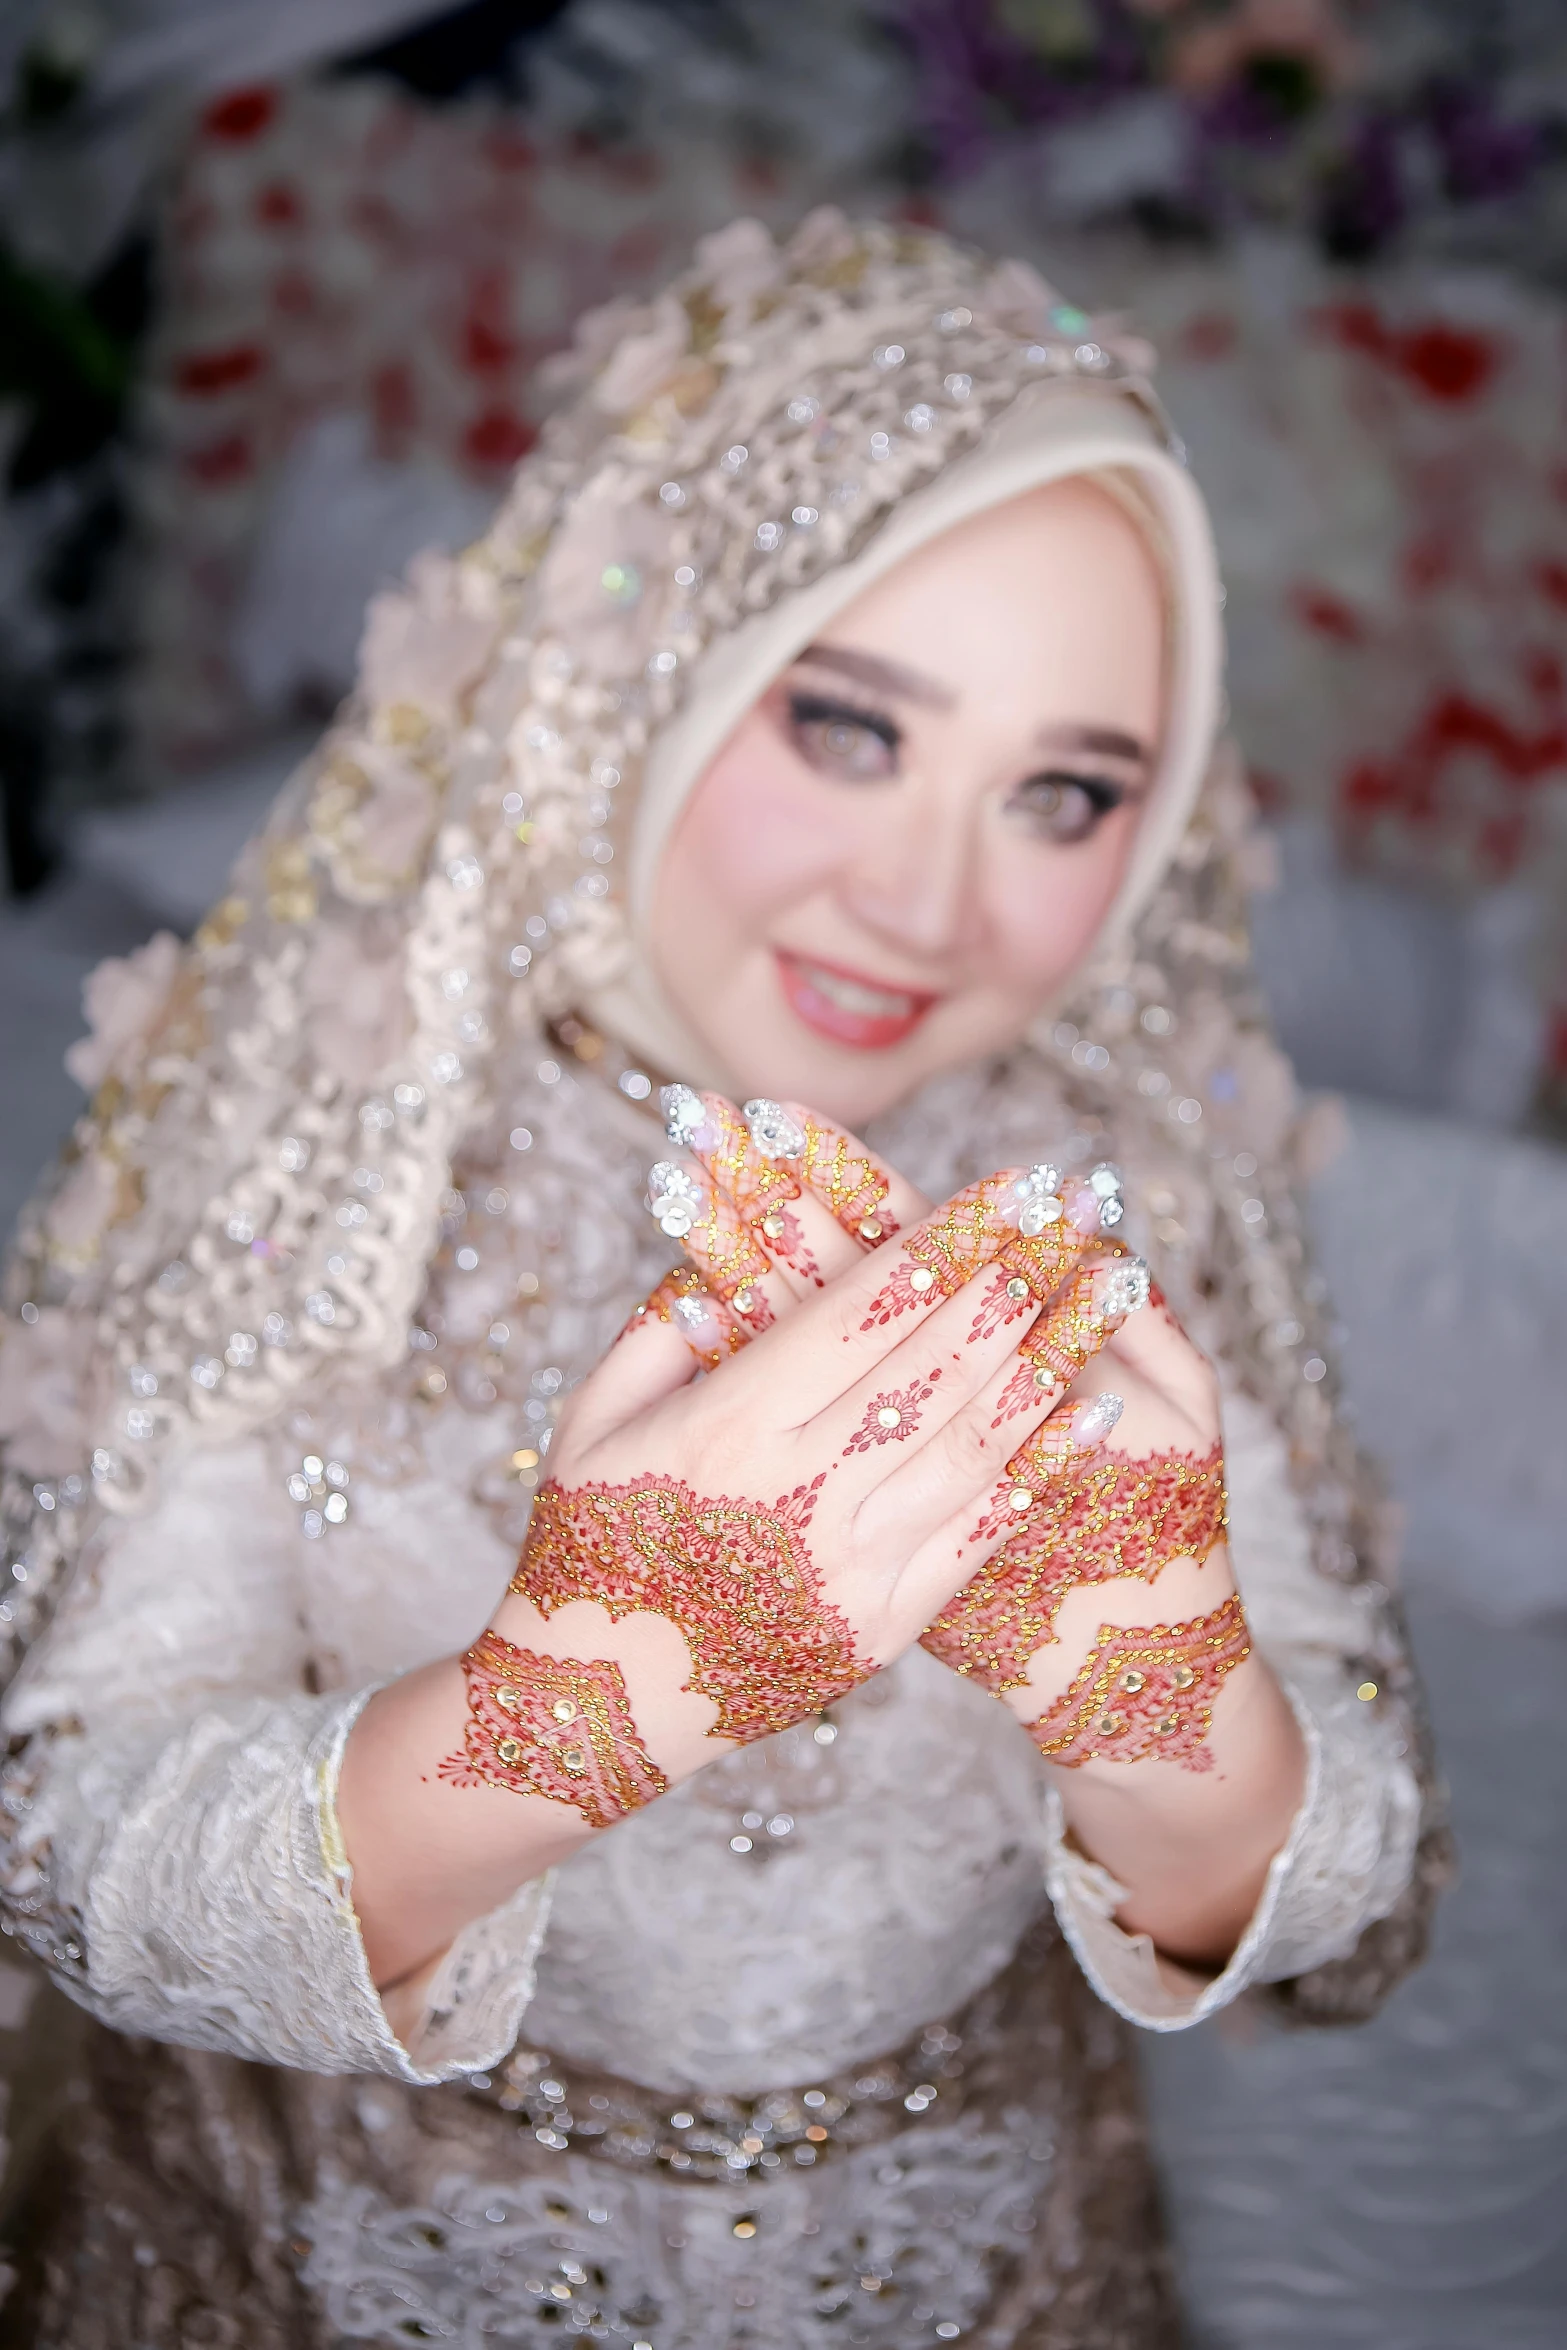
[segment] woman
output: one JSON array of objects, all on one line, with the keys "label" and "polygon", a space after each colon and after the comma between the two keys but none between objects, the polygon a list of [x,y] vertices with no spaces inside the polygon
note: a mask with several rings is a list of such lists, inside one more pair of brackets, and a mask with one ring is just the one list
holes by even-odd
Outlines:
[{"label": "woman", "polygon": [[1293,1103],[1245,973],[1240,790],[1209,758],[1218,697],[1217,588],[1204,518],[1146,381],[1148,362],[1013,264],[993,267],[935,237],[818,215],[783,250],[742,222],[653,306],[585,321],[565,407],[483,543],[373,608],[358,694],[186,956],[157,943],[98,990],[93,1112],[16,1257],[0,1390],[20,1542],[6,1622],[35,1645],[8,1701],[8,1923],[103,2024],[23,2322],[40,2343],[604,2339],[655,2344],[1156,2344],[1174,2331],[1121,2018],[1176,2029],[1259,1983],[1308,2021],[1363,2015],[1418,1954],[1441,1838],[1421,1834],[1408,1672],[1325,1369],[1287,1174]]}]

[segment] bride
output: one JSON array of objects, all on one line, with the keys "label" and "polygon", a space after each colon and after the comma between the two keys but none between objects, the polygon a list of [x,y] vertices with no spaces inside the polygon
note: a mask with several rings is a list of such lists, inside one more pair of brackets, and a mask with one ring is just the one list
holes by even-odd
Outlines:
[{"label": "bride", "polygon": [[85,2087],[36,2192],[7,2338],[47,2346],[605,2341],[673,2350],[941,2342],[1141,2350],[1176,2333],[1124,2024],[1181,2029],[1255,1987],[1306,2022],[1362,2017],[1418,1955],[1441,1857],[1410,1674],[1359,1466],[1339,1420],[1291,1183],[1303,1129],[1246,964],[1244,792],[1216,748],[1221,601],[1205,513],[1149,384],[1150,353],[1042,285],[931,235],[815,214],[786,247],[739,222],[652,304],[590,316],[558,373],[567,398],[484,540],[373,605],[356,694],[187,951],[164,938],[96,977],[76,1066],[94,1101],[11,1261],[0,1386],[11,1563],[0,1627],[24,1657],[5,1702],[4,1922],[93,2016]]}]

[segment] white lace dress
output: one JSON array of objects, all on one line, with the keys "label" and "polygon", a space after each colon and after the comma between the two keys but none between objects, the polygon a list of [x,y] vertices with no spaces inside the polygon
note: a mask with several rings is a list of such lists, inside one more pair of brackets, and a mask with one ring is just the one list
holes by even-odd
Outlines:
[{"label": "white lace dress", "polygon": [[[1307,1795],[1243,1941],[1222,1976],[1182,1999],[1111,1917],[1116,1888],[1066,1846],[1047,1768],[1008,1712],[917,1649],[816,1721],[716,1764],[463,1933],[435,1975],[418,2029],[395,2038],[368,1976],[332,1802],[343,1741],[368,1694],[389,1677],[467,1642],[488,1617],[514,1557],[515,1521],[486,1502],[485,1464],[514,1428],[452,1394],[391,1475],[368,1434],[368,1398],[259,1438],[186,1455],[151,1512],[101,1534],[10,1696],[9,1895],[17,1920],[97,2019],[147,2048],[104,2040],[96,2122],[84,2128],[84,2198],[41,2338],[90,2345],[113,2275],[169,2275],[171,2309],[205,2293],[247,2314],[235,2341],[546,2340],[568,2329],[675,2350],[849,2341],[1152,2342],[1165,2322],[1155,2227],[1119,2030],[1099,2001],[1147,2029],[1179,2029],[1255,1984],[1298,1977],[1344,1955],[1401,1900],[1412,1870],[1420,1799],[1395,1717],[1355,1698],[1356,1660],[1374,1645],[1365,1590],[1317,1574],[1279,1439],[1259,1405],[1232,1392],[1225,1425],[1236,1565],[1255,1638],[1290,1690],[1311,1750]],[[602,1264],[603,1223],[563,1217],[543,1166],[504,1231],[506,1267],[542,1231],[607,1304],[582,1317],[587,1360],[631,1265]],[[643,1165],[644,1129],[582,1085],[577,1141],[629,1186]],[[305,1541],[287,1478],[336,1445],[352,1510]],[[439,1321],[452,1363],[463,1324],[451,1273]],[[140,2340],[209,2339],[144,2313]],[[224,2290],[190,2283],[225,2245]],[[548,1396],[562,1375],[546,1363],[528,1384]],[[1123,2256],[1141,2224],[1143,2270]]]}]

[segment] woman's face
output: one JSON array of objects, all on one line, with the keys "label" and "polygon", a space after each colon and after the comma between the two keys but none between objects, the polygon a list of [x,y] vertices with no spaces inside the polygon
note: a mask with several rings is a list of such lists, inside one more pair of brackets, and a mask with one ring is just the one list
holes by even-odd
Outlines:
[{"label": "woman's face", "polygon": [[651,936],[655,968],[680,1014],[742,1091],[807,1101],[853,1126],[862,1123],[938,1072],[1013,1042],[1084,957],[1117,893],[1152,776],[1164,693],[1162,595],[1144,537],[1113,498],[1084,479],[1037,489],[967,522],[905,559],[840,615],[749,712],[693,789],[658,874]]}]

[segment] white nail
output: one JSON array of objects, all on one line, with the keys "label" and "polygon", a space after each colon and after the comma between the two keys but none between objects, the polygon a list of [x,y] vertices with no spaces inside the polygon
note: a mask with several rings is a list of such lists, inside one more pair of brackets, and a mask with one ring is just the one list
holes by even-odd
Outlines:
[{"label": "white nail", "polygon": [[705,1107],[699,1095],[691,1088],[683,1084],[669,1084],[660,1089],[660,1106],[669,1140],[678,1146],[687,1146],[706,1120]]},{"label": "white nail", "polygon": [[1130,1258],[1113,1264],[1106,1278],[1100,1309],[1106,1318],[1123,1318],[1147,1305],[1151,1287],[1150,1268],[1142,1258]]},{"label": "white nail", "polygon": [[793,1159],[803,1155],[807,1139],[803,1128],[782,1105],[765,1097],[757,1097],[745,1102],[743,1111],[754,1145],[761,1156],[767,1159]]}]

